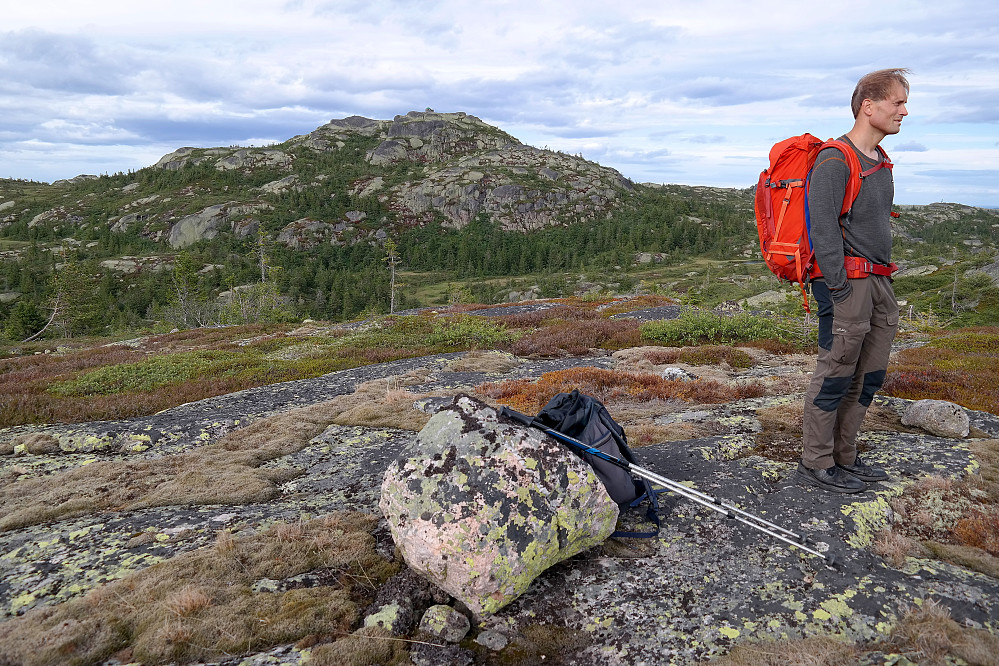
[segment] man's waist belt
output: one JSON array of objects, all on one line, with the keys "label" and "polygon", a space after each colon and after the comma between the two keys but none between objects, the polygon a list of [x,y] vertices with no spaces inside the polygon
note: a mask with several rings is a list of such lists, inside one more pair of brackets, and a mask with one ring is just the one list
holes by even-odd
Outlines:
[{"label": "man's waist belt", "polygon": [[845,259],[845,267],[848,278],[862,278],[872,274],[884,276],[890,276],[898,270],[898,266],[893,262],[888,265],[881,265],[860,257],[847,256]]}]

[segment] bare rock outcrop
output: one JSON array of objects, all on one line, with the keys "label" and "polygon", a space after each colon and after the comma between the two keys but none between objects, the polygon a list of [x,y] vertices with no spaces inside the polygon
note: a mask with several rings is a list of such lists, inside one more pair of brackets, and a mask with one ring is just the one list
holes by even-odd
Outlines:
[{"label": "bare rock outcrop", "polygon": [[229,225],[231,231],[235,232],[242,228],[248,217],[258,211],[270,207],[266,204],[250,204],[240,205],[236,202],[228,202],[207,207],[199,212],[181,218],[171,227],[168,239],[170,246],[176,249],[185,248],[201,240],[214,238],[225,225]]}]

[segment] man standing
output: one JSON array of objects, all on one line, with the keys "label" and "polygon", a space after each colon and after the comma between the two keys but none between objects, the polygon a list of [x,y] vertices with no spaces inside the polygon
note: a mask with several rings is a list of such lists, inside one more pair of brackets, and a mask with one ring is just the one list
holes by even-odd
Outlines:
[{"label": "man standing", "polygon": [[866,483],[887,480],[885,470],[866,464],[857,454],[856,439],[867,410],[884,381],[891,347],[898,325],[898,307],[891,283],[891,210],[894,192],[891,164],[878,145],[885,136],[898,133],[904,116],[909,89],[905,68],[874,71],[860,79],[853,94],[851,106],[856,123],[842,139],[855,151],[864,174],[858,197],[848,213],[840,217],[850,170],[842,151],[832,147],[822,150],[815,161],[808,192],[811,243],[823,277],[811,283],[819,314],[819,349],[816,369],[805,397],[803,421],[803,455],[796,474],[800,481],[834,492],[851,493],[866,490]]}]

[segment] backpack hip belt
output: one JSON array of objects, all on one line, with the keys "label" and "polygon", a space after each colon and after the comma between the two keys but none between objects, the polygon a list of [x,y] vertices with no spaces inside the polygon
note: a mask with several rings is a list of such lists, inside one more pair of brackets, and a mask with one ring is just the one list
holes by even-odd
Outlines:
[{"label": "backpack hip belt", "polygon": [[898,270],[898,266],[893,262],[887,265],[878,264],[860,257],[846,256],[844,264],[848,278],[863,278],[872,274],[889,277]]}]

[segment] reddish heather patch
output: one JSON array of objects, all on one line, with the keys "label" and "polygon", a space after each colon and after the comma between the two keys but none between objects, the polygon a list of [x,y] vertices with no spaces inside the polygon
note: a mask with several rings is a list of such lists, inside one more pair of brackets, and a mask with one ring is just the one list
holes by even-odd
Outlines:
[{"label": "reddish heather patch", "polygon": [[511,345],[510,351],[520,356],[533,356],[556,357],[570,355],[575,356],[588,354],[592,349],[602,349],[617,350],[640,345],[639,322],[632,320],[617,320],[593,319],[582,321],[567,321],[546,327],[523,336]]},{"label": "reddish heather patch", "polygon": [[752,385],[729,386],[713,381],[684,382],[667,380],[652,374],[619,372],[590,367],[583,367],[545,373],[535,382],[524,380],[512,380],[495,383],[486,383],[477,387],[476,391],[520,411],[536,413],[556,394],[576,389],[605,403],[621,400],[645,402],[655,400],[680,400],[697,403],[718,403],[762,395],[763,388]]}]

